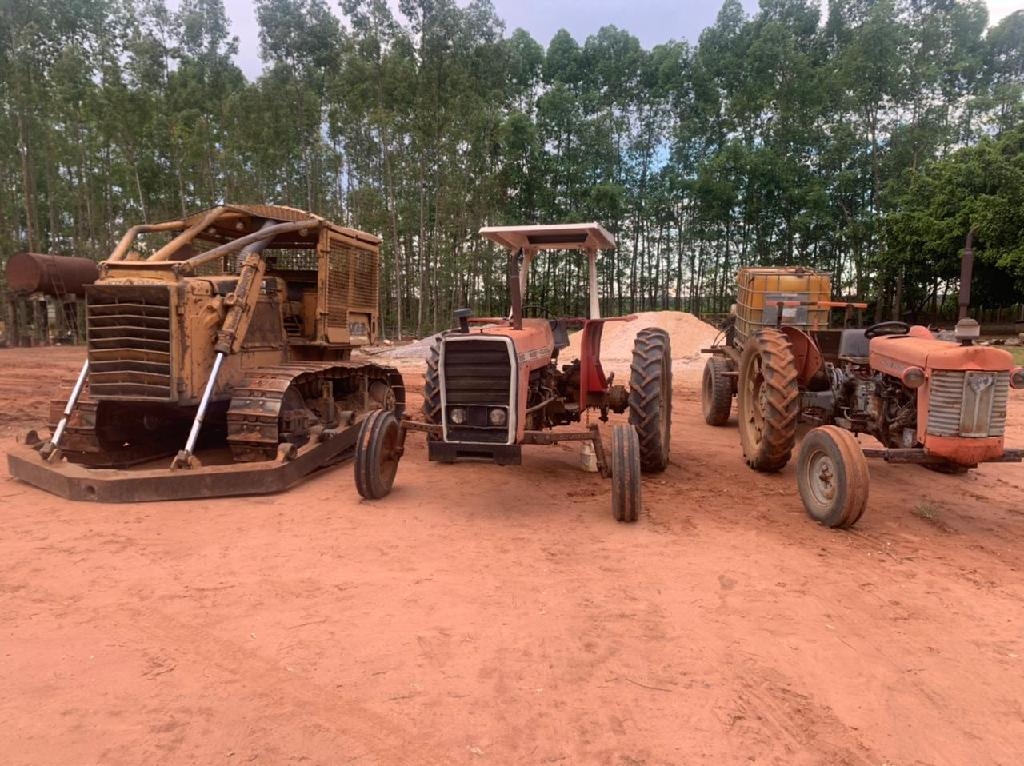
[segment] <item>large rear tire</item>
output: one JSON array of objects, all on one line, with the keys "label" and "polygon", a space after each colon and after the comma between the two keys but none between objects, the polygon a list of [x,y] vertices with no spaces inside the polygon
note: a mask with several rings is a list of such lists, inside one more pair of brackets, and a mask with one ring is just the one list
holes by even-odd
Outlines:
[{"label": "large rear tire", "polygon": [[632,425],[616,424],[612,429],[611,448],[612,512],[617,521],[630,523],[638,521],[641,506],[641,468],[640,445],[636,431]]},{"label": "large rear tire", "polygon": [[806,511],[812,519],[830,528],[848,528],[853,526],[864,512],[868,500],[869,476],[867,461],[856,439],[850,432],[835,426],[823,426],[811,430],[802,441],[797,461],[797,478],[798,488]]},{"label": "large rear tire", "polygon": [[[424,389],[422,411],[425,422],[436,425],[441,423],[442,410],[441,391],[439,368],[441,337],[436,336],[428,352],[424,377]],[[436,436],[428,434],[428,440],[437,440]]]},{"label": "large rear tire", "polygon": [[749,466],[761,472],[775,472],[783,468],[789,460],[794,446],[799,410],[799,392],[796,365],[791,345],[784,333],[774,329],[766,329],[760,331],[747,340],[740,362],[738,389],[738,417],[741,442],[745,459]]},{"label": "large rear tire", "polygon": [[658,328],[645,328],[638,333],[634,342],[628,399],[629,411],[629,421],[636,430],[639,443],[641,469],[645,472],[661,472],[667,467],[670,453],[672,386],[671,351],[669,334]]},{"label": "large rear tire", "polygon": [[357,490],[362,497],[368,499],[380,499],[389,494],[392,488],[402,452],[401,437],[401,429],[398,422],[390,410],[382,410],[378,409],[371,412],[362,423],[356,445],[354,467]]},{"label": "large rear tire", "polygon": [[733,393],[733,385],[731,377],[726,374],[730,371],[730,364],[728,360],[719,356],[712,356],[707,359],[702,378],[702,408],[705,421],[709,426],[724,426],[728,421],[731,413]]}]

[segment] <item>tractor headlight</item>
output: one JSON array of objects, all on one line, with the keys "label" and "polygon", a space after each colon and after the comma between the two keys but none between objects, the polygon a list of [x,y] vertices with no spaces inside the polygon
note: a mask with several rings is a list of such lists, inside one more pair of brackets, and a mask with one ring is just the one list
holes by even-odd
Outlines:
[{"label": "tractor headlight", "polygon": [[502,408],[492,408],[488,414],[488,419],[490,424],[497,427],[506,425],[507,419],[507,412]]},{"label": "tractor headlight", "polygon": [[1012,388],[1019,389],[1024,388],[1024,367],[1017,367],[1012,370],[1010,376],[1010,384]]},{"label": "tractor headlight", "polygon": [[452,423],[456,425],[462,425],[466,423],[466,409],[459,407],[449,409],[449,418]]},{"label": "tractor headlight", "polygon": [[903,371],[901,378],[902,384],[909,388],[915,389],[923,385],[926,378],[924,370],[916,366],[912,366]]}]

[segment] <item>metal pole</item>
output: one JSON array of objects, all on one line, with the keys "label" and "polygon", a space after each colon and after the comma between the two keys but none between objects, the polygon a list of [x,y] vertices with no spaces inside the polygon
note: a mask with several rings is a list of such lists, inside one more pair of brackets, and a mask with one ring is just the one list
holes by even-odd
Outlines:
[{"label": "metal pole", "polygon": [[511,304],[510,321],[513,329],[522,329],[523,283],[521,279],[521,266],[520,259],[523,255],[523,248],[514,251],[509,251],[508,268],[508,278]]},{"label": "metal pole", "polygon": [[82,367],[79,375],[64,409],[63,415],[48,443],[48,454],[58,447],[70,415],[79,397],[87,375],[89,364],[87,359]]},{"label": "metal pole", "polygon": [[600,318],[599,298],[599,293],[596,264],[597,250],[587,250],[588,264],[589,294],[589,301],[590,305],[589,309],[590,319],[596,319]]},{"label": "metal pole", "polygon": [[172,468],[179,468],[188,467],[190,459],[194,453],[195,447],[204,417],[223,361],[225,357],[225,353],[217,353],[212,370],[203,394],[184,449],[180,451],[172,462]]}]

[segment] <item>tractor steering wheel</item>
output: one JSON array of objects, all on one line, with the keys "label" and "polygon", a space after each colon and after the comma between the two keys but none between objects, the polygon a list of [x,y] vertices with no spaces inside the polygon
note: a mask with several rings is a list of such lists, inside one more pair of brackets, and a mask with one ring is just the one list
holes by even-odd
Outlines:
[{"label": "tractor steering wheel", "polygon": [[552,317],[551,311],[546,307],[540,304],[526,304],[522,308],[524,318],[529,310],[533,310],[539,314],[543,314],[544,318],[549,319]]},{"label": "tractor steering wheel", "polygon": [[867,339],[883,336],[898,335],[908,335],[911,326],[905,322],[899,321],[884,321],[872,325],[865,329],[864,334]]}]

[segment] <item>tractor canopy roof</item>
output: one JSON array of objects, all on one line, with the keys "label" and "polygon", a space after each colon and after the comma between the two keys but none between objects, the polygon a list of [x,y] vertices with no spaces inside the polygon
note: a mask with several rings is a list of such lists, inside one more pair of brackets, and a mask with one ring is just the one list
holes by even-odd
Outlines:
[{"label": "tractor canopy roof", "polygon": [[480,235],[510,250],[517,250],[521,248],[528,251],[551,250],[577,250],[594,251],[615,248],[615,238],[597,222],[590,223],[512,226],[494,226],[484,227],[479,230]]}]

